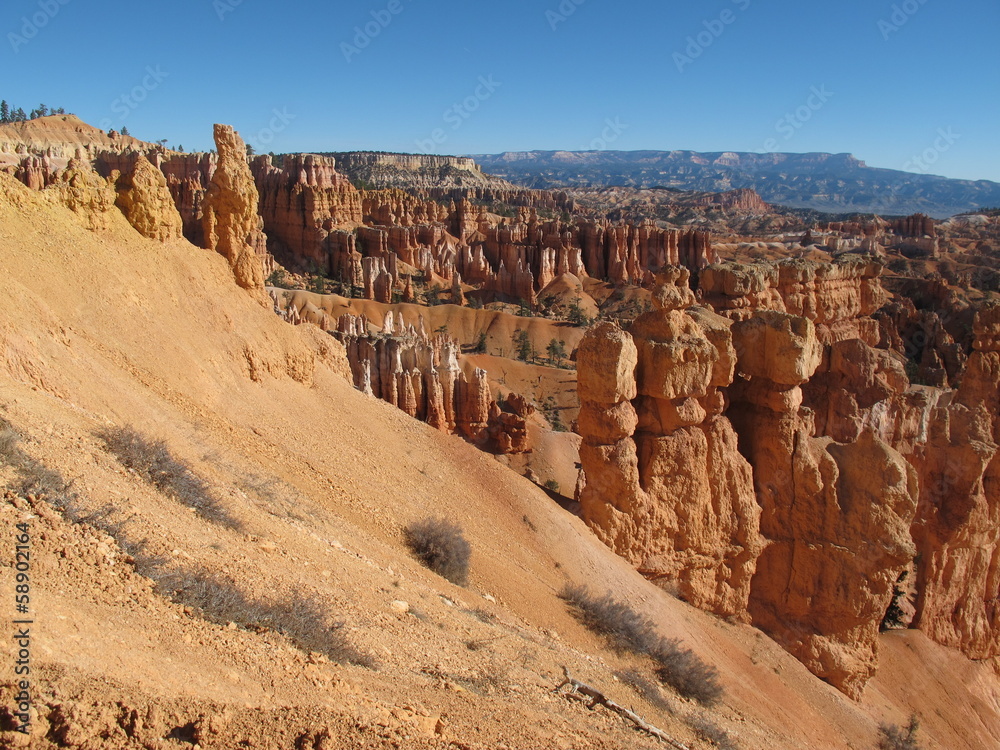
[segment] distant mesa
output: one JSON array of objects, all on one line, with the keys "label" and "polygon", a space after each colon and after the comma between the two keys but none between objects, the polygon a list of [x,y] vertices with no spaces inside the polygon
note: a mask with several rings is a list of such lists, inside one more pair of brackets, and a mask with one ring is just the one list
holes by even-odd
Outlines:
[{"label": "distant mesa", "polygon": [[482,169],[473,159],[464,157],[376,152],[332,152],[321,154],[335,158],[338,170],[356,184],[376,189],[395,188],[467,187],[512,190],[515,186],[503,179],[484,173]]},{"label": "distant mesa", "polygon": [[1000,204],[1000,182],[961,180],[872,167],[850,154],[663,151],[531,151],[471,156],[488,172],[522,186],[541,189],[619,185],[640,188],[665,187],[718,192],[739,188],[753,188],[769,203],[834,213],[854,212],[905,215],[920,212],[938,218]]}]

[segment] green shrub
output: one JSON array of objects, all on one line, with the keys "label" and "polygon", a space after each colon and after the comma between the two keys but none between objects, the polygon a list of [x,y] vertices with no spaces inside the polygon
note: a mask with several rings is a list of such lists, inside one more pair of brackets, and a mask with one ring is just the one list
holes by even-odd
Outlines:
[{"label": "green shrub", "polygon": [[585,327],[589,326],[593,321],[584,311],[581,305],[581,298],[577,297],[572,300],[568,308],[567,319],[570,323],[576,326]]},{"label": "green shrub", "polygon": [[283,269],[275,269],[268,277],[265,283],[265,286],[289,289],[291,286],[290,282],[286,273]]},{"label": "green shrub", "polygon": [[905,627],[905,612],[900,604],[906,599],[907,593],[901,586],[905,581],[908,576],[908,571],[904,570],[899,576],[893,590],[893,595],[886,612],[880,624],[880,632],[884,632],[892,629],[896,629]]}]

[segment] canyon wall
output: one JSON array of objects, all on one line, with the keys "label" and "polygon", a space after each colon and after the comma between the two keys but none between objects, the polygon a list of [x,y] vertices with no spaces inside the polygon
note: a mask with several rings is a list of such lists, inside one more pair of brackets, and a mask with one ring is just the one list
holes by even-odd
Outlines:
[{"label": "canyon wall", "polygon": [[[597,536],[646,575],[669,587],[694,606],[761,627],[824,680],[857,698],[876,668],[879,629],[903,573],[913,570],[915,628],[977,660],[1000,654],[1000,305],[960,308],[942,282],[923,285],[936,311],[917,308],[908,294],[891,301],[881,282],[882,265],[870,255],[843,254],[832,262],[795,259],[742,265],[717,263],[709,234],[642,223],[542,218],[541,212],[572,207],[571,197],[494,187],[358,191],[330,156],[246,157],[245,145],[231,127],[215,126],[218,154],[180,154],[107,135],[106,149],[54,145],[34,154],[24,148],[2,169],[70,210],[94,231],[130,225],[147,238],[168,242],[183,235],[225,256],[239,285],[260,294],[272,263],[269,248],[307,270],[318,269],[381,302],[414,298],[414,279],[445,285],[457,304],[471,293],[530,303],[560,276],[593,277],[651,289],[654,308],[626,326],[604,321],[589,330],[578,349],[583,516]],[[433,426],[497,453],[527,452],[530,408],[523,398],[494,399],[485,370],[462,374],[456,341],[399,325],[390,316],[380,331],[363,319],[344,316],[333,331],[346,348],[355,385]],[[891,235],[915,242],[937,240],[935,223],[922,216],[827,226],[830,232],[856,235],[874,248]],[[284,312],[274,295],[274,308],[295,323],[304,321],[332,327],[316,307]],[[501,194],[519,206],[512,216],[496,216],[479,204]],[[753,197],[732,197],[751,211]],[[420,169],[459,167],[421,162]]]},{"label": "canyon wall", "polygon": [[[533,305],[543,289],[560,276],[592,277],[618,284],[649,284],[650,273],[672,264],[697,270],[716,260],[709,234],[693,230],[662,229],[650,221],[629,223],[590,218],[567,222],[539,217],[538,211],[561,212],[567,219],[575,204],[565,193],[523,190],[484,175],[474,162],[464,158],[366,153],[330,155],[295,154],[282,156],[279,167],[269,154],[250,158],[251,182],[259,199],[255,211],[264,223],[246,235],[266,277],[273,268],[273,255],[292,270],[322,275],[361,290],[368,298],[389,301],[395,295],[404,296],[415,277],[427,288],[478,289],[480,301],[498,300]],[[219,198],[208,198],[220,181],[228,184],[233,168],[227,165],[220,177],[223,154],[177,153],[158,146],[122,140],[122,146],[89,149],[79,157],[92,162],[98,174],[109,179],[123,179],[122,209],[134,212],[138,204],[128,203],[129,176],[138,168],[145,182],[153,178],[140,159],[161,171],[188,240],[202,247],[217,247],[220,238],[207,235],[207,209]],[[29,186],[39,190],[53,183],[68,163],[62,152],[35,154],[26,149],[8,169]],[[358,190],[342,169],[361,183],[356,171],[387,170],[417,176],[429,172],[472,176],[450,186],[438,179],[418,180],[405,192],[398,189]],[[499,217],[487,212],[484,204],[498,200],[520,207],[515,216]],[[172,215],[164,227],[150,228],[151,217],[134,217],[144,233],[174,236]],[[379,268],[366,271],[380,279],[377,284],[366,283],[364,262],[369,257]],[[247,160],[227,146],[231,159]],[[398,174],[389,182],[400,184]]]}]

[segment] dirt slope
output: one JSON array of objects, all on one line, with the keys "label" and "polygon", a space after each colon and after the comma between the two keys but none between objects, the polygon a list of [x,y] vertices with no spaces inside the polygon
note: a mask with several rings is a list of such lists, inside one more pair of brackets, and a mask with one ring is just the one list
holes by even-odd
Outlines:
[{"label": "dirt slope", "polygon": [[[562,748],[664,748],[600,707],[594,710],[553,693],[564,666],[693,748],[705,747],[684,721],[702,709],[664,689],[668,711],[654,707],[612,674],[630,667],[650,672],[648,663],[610,651],[570,616],[556,593],[569,581],[616,593],[720,668],[727,692],[723,704],[709,714],[745,748],[871,748],[880,719],[902,723],[914,708],[922,714],[926,748],[990,747],[1000,732],[1000,681],[995,664],[974,664],[909,632],[885,638],[882,669],[859,706],[818,680],[756,630],[711,619],[644,581],[535,486],[457,438],[446,436],[349,387],[342,357],[317,328],[288,326],[234,284],[224,259],[181,241],[163,244],[143,239],[122,221],[106,234],[90,233],[67,211],[0,174],[0,414],[21,436],[18,450],[71,480],[75,519],[104,508],[89,524],[73,523],[43,500],[8,491],[0,506],[7,540],[20,519],[32,528],[36,736],[32,747],[361,748],[365,747]],[[288,622],[323,621],[372,668],[334,663],[274,631],[212,621],[156,592],[133,564],[140,561],[193,587],[208,574],[239,589],[245,601],[269,604]],[[98,430],[128,424],[161,440],[203,478],[231,523],[212,522],[143,481],[102,448]],[[474,549],[469,586],[458,588],[420,566],[403,546],[402,526],[435,513],[461,522]],[[2,640],[3,705],[10,705],[13,644]],[[12,601],[12,561],[4,554],[2,601]],[[22,476],[3,464],[0,479],[15,488]],[[95,525],[131,544],[132,558]],[[22,738],[4,731],[0,745],[17,745]]]},{"label": "dirt slope", "polygon": [[[62,156],[72,156],[76,148],[86,149],[118,151],[128,148],[137,149],[153,149],[154,145],[126,135],[117,134],[113,138],[105,132],[80,120],[75,114],[43,116],[22,122],[0,125],[0,146],[8,145],[30,144],[32,148],[40,151],[53,150]],[[0,152],[7,150],[0,147]]]}]

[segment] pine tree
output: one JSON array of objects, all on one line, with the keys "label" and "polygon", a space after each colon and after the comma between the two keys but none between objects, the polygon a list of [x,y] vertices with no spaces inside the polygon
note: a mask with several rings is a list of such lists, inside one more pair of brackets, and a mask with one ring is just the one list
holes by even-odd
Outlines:
[{"label": "pine tree", "polygon": [[23,122],[27,120],[27,117],[23,109],[19,107],[12,114],[12,122]]},{"label": "pine tree", "polygon": [[564,343],[553,338],[548,345],[547,349],[549,364],[554,367],[560,367],[566,355],[566,352]]},{"label": "pine tree", "polygon": [[580,304],[582,299],[576,296],[570,304],[567,317],[568,321],[574,325],[579,326],[589,326],[592,321],[586,314]]},{"label": "pine tree", "polygon": [[47,106],[44,104],[40,104],[37,110],[39,117],[47,116],[49,112]]},{"label": "pine tree", "polygon": [[529,335],[527,330],[518,330],[514,332],[513,341],[517,359],[527,362],[534,358],[534,352]]},{"label": "pine tree", "polygon": [[121,134],[126,136],[130,135],[129,131],[128,131],[127,127],[123,126],[121,132]]},{"label": "pine tree", "polygon": [[0,123],[6,123],[10,122],[10,109],[8,104],[6,100],[2,100],[0,103]]},{"label": "pine tree", "polygon": [[473,348],[473,353],[480,354],[485,354],[487,351],[487,334],[481,331]]}]

